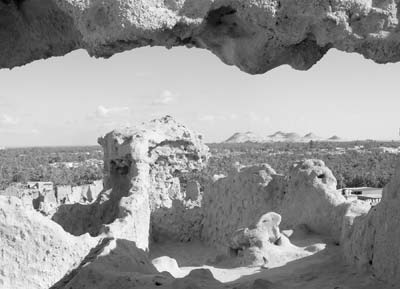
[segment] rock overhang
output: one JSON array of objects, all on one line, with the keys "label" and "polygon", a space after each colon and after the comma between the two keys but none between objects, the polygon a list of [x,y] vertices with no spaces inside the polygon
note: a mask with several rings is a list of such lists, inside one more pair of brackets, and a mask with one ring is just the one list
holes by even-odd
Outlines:
[{"label": "rock overhang", "polygon": [[196,47],[209,50],[227,64],[236,66],[243,71],[253,74],[260,74],[286,63],[296,69],[307,70],[319,60],[329,49],[334,48],[348,52],[356,52],[378,63],[398,62],[400,58],[397,1],[346,0],[341,1],[315,0],[310,1],[268,0],[255,1],[251,0],[175,0],[163,1],[159,0],[119,1],[35,0],[11,1],[1,0],[0,5],[0,68],[10,68],[26,64],[39,59],[63,55],[71,51],[82,48],[95,57],[110,57],[114,54],[144,46],[163,46],[169,48],[176,46]]}]

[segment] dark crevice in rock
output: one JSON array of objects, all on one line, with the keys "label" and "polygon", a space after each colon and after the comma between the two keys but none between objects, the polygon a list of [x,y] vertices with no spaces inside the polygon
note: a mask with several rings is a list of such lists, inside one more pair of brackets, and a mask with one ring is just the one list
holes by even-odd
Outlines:
[{"label": "dark crevice in rock", "polygon": [[208,49],[215,51],[220,50],[225,44],[226,38],[239,39],[243,38],[248,37],[255,34],[254,27],[242,19],[237,15],[237,11],[233,8],[228,6],[223,6],[211,11],[210,11],[205,19],[205,22],[201,36],[202,39],[207,41]]},{"label": "dark crevice in rock", "polygon": [[26,0],[0,0],[4,3],[8,5],[12,3],[14,3],[14,5],[18,8],[16,9],[20,10],[22,5],[25,1]]},{"label": "dark crevice in rock", "polygon": [[149,147],[148,154],[150,157],[153,150],[154,151],[156,148],[161,147],[167,146],[170,147],[181,147],[185,148],[191,145],[192,145],[192,143],[188,141],[184,140],[178,140],[174,141],[166,140],[168,141],[163,141],[154,146]]},{"label": "dark crevice in rock", "polygon": [[226,16],[232,15],[236,13],[236,10],[231,7],[227,6],[223,6],[209,12],[207,17],[206,18],[207,23],[212,26],[216,27],[221,25],[226,24]]},{"label": "dark crevice in rock", "polygon": [[39,193],[38,197],[32,200],[32,205],[34,209],[39,211],[40,207],[40,204],[44,202],[44,197],[43,195]]}]

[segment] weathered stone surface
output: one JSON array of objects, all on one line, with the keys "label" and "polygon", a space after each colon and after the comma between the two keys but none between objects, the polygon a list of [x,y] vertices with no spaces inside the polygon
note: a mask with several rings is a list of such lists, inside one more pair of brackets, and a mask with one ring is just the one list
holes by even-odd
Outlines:
[{"label": "weathered stone surface", "polygon": [[243,168],[238,171],[232,171],[227,177],[219,179],[214,183],[207,186],[203,198],[202,207],[204,211],[204,218],[201,236],[204,241],[209,244],[214,246],[223,252],[227,252],[230,238],[233,232],[240,228],[245,228],[261,217],[264,213],[272,211],[280,207],[284,195],[286,184],[285,178],[277,173],[268,165],[260,165],[251,167]]},{"label": "weathered stone surface", "polygon": [[150,233],[155,240],[165,236],[180,236],[184,241],[194,236],[201,219],[198,215],[198,201],[194,202],[185,200],[185,193],[181,189],[180,176],[190,171],[199,170],[205,165],[208,157],[208,148],[203,143],[202,137],[168,116],[137,127],[112,132],[98,140],[104,150],[104,190],[93,204],[87,205],[78,204],[61,206],[52,219],[62,225],[64,229],[76,235],[80,235],[87,232],[94,236],[102,234],[135,242],[137,247],[144,250],[148,249]]},{"label": "weathered stone surface", "polygon": [[299,247],[292,244],[286,235],[280,232],[279,226],[282,219],[280,215],[274,212],[270,212],[265,214],[248,227],[239,229],[232,234],[229,244],[230,257],[224,262],[238,266],[261,266],[266,269],[273,267],[282,266],[288,262],[311,255],[323,249],[317,247],[312,249]]},{"label": "weathered stone surface", "polygon": [[281,222],[281,215],[271,212],[265,214],[254,224],[248,228],[238,229],[240,230],[235,231],[231,238],[229,247],[235,250],[241,249],[245,247],[256,246],[263,246],[263,243],[275,243],[281,236],[279,229],[279,225]]},{"label": "weathered stone surface", "polygon": [[185,194],[186,195],[186,199],[191,199],[189,200],[196,201],[200,197],[201,191],[199,182],[194,180],[191,180],[187,182]]},{"label": "weathered stone surface", "polygon": [[251,260],[244,260],[252,265],[263,265],[268,263],[268,259],[271,259],[268,253],[272,252],[271,248],[273,245],[277,245],[278,240],[282,237],[279,229],[279,225],[281,222],[281,215],[271,212],[263,215],[256,223],[251,225],[250,227],[242,228],[234,232],[229,243],[229,247],[232,253],[237,256],[245,257]]},{"label": "weathered stone surface", "polygon": [[[97,197],[102,190],[103,189],[102,180],[97,180],[90,184],[79,186],[73,186],[65,185],[53,186],[53,183],[49,182],[33,182],[37,185],[32,186],[29,184],[15,183],[0,193],[0,195],[13,196],[17,197],[22,200],[26,206],[33,206],[33,208],[45,215],[51,217],[57,210],[59,206],[66,204],[77,204],[75,203],[87,204],[92,202],[97,199]],[[41,183],[48,184],[45,188]]]},{"label": "weathered stone surface", "polygon": [[78,266],[92,248],[97,245],[98,240],[87,235],[77,237],[73,236],[66,232],[57,224],[53,222],[36,211],[32,207],[26,206],[18,199],[14,197],[10,197],[0,196],[0,288],[24,289],[28,288],[35,289],[44,289],[48,288],[60,279],[71,270]]},{"label": "weathered stone surface", "polygon": [[297,225],[305,224],[311,230],[318,233],[333,237],[335,240],[339,241],[341,234],[343,219],[347,205],[346,199],[336,190],[337,182],[331,171],[321,160],[306,160],[295,163],[291,168],[289,172],[288,185],[288,189],[279,211],[282,215],[283,219],[283,226],[293,227]]},{"label": "weathered stone surface", "polygon": [[308,69],[320,59],[331,47],[348,52],[356,52],[379,63],[396,62],[400,59],[397,0],[375,1],[347,0],[343,1],[317,0],[304,1],[276,0],[209,0],[195,1],[191,0],[151,1],[146,0],[132,1],[123,0],[89,1],[76,0],[10,1],[2,0],[0,4],[0,68],[9,68],[25,64],[34,60],[62,55],[79,48],[84,48],[94,57],[109,57],[116,53],[143,46],[164,46],[168,48],[175,46],[199,47],[210,50],[227,64],[234,65],[249,73],[263,73],[279,65],[288,64],[297,69]]},{"label": "weathered stone surface", "polygon": [[76,270],[71,272],[50,288],[53,289],[77,289],[81,288],[92,289],[127,288],[156,288],[161,285],[170,284],[174,279],[168,275],[161,275],[151,263],[144,251],[137,248],[134,242],[121,239],[104,239],[101,245],[91,252],[80,265]]},{"label": "weathered stone surface", "polygon": [[[155,140],[149,144],[148,155],[151,163],[149,172],[150,176],[150,185],[149,192],[151,215],[151,230],[153,239],[160,240],[164,238],[182,241],[187,241],[192,239],[199,235],[201,219],[200,211],[201,201],[201,196],[200,191],[197,197],[191,192],[192,188],[186,184],[194,180],[188,180],[186,176],[203,169],[207,162],[209,155],[208,147],[204,144],[202,136],[189,130],[186,126],[177,123],[170,117],[166,117],[154,123],[163,126],[167,135],[163,140]],[[191,198],[187,198],[187,190]]]},{"label": "weathered stone surface", "polygon": [[349,263],[353,264],[361,269],[371,272],[374,276],[391,284],[400,284],[400,268],[399,264],[400,256],[400,216],[399,212],[400,200],[400,164],[399,164],[391,181],[384,189],[382,199],[380,203],[368,212],[363,212],[353,219],[353,226],[351,226],[344,237],[344,254]]},{"label": "weathered stone surface", "polygon": [[292,229],[300,225],[306,225],[312,232],[330,237],[333,241],[338,243],[349,234],[354,218],[368,211],[371,207],[367,203],[359,201],[349,202],[336,190],[336,180],[331,172],[321,160],[305,160],[295,163],[291,168],[288,176],[278,175],[268,164],[242,168],[237,171],[233,171],[227,176],[206,187],[202,206],[204,217],[201,237],[207,243],[217,247],[220,251],[226,251],[231,234],[239,228],[245,228],[266,212],[278,212],[282,217],[281,227],[285,229]]}]

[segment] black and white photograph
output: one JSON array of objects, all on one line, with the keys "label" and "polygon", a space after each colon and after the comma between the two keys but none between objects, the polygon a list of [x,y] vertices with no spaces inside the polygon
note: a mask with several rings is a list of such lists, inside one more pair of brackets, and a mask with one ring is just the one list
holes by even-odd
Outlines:
[{"label": "black and white photograph", "polygon": [[400,289],[400,284],[400,71],[400,0],[0,0],[0,289]]}]

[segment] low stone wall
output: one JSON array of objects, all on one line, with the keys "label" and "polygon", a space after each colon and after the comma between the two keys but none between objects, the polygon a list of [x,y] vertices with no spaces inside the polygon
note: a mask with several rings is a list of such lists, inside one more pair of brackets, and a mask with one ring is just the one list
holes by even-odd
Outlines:
[{"label": "low stone wall", "polygon": [[103,182],[101,179],[90,184],[79,186],[55,186],[55,195],[57,202],[62,204],[83,203],[90,203],[97,199],[98,196],[103,189]]},{"label": "low stone wall", "polygon": [[305,160],[293,164],[288,175],[288,185],[287,192],[279,210],[282,216],[282,227],[293,227],[298,225],[305,224],[310,230],[320,234],[332,237],[335,242],[340,242],[343,220],[347,207],[351,204],[337,190],[337,182],[330,169],[320,160]]},{"label": "low stone wall", "polygon": [[336,180],[331,172],[321,160],[305,160],[294,163],[287,176],[278,175],[269,165],[261,165],[243,168],[209,185],[206,190],[202,206],[204,219],[202,227],[201,237],[205,242],[218,248],[223,252],[228,249],[228,241],[235,230],[245,226],[265,213],[273,211],[282,215],[282,222],[281,227],[285,229],[292,229],[299,225],[306,225],[310,231],[330,237],[334,243],[341,244],[343,236],[347,234],[354,218],[359,215],[369,211],[370,207],[368,203],[359,201],[349,202],[336,190]]},{"label": "low stone wall", "polygon": [[207,243],[216,247],[222,251],[227,253],[228,241],[233,233],[238,229],[247,226],[267,212],[273,211],[280,207],[286,188],[286,182],[283,175],[279,175],[268,165],[260,165],[251,167],[243,168],[240,170],[231,172],[226,178],[222,178],[214,182],[209,184],[206,188],[202,205],[204,218],[202,224],[201,238]]},{"label": "low stone wall", "polygon": [[51,189],[35,188],[27,188],[26,185],[18,183],[8,188],[0,194],[8,196],[15,196],[22,200],[26,206],[33,206],[33,208],[41,212],[42,214],[51,216],[57,209],[60,205],[67,204],[72,204],[79,203],[83,204],[92,203],[98,196],[103,189],[103,180],[97,180],[90,184],[79,186],[72,186],[64,185],[56,186]]}]

